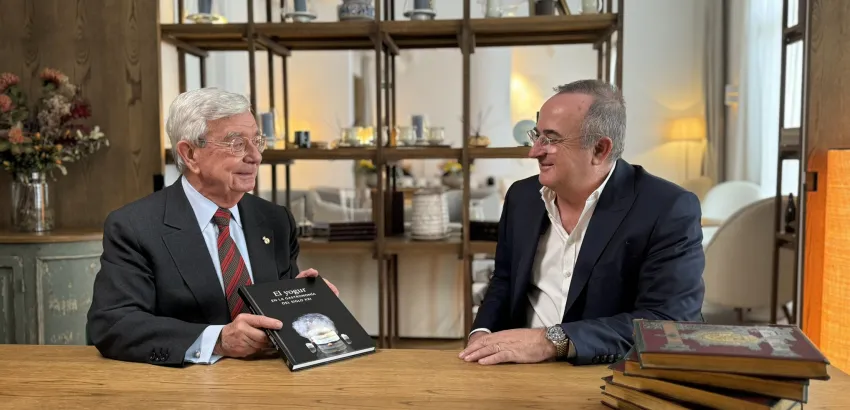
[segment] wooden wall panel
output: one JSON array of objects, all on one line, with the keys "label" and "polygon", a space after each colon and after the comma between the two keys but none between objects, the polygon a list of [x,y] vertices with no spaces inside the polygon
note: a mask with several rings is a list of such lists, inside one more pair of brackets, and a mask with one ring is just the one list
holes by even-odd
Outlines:
[{"label": "wooden wall panel", "polygon": [[816,190],[806,193],[803,284],[803,304],[802,327],[815,344],[820,344],[821,339],[823,299],[823,281],[825,245],[828,239],[826,235],[827,194],[826,189],[829,178],[827,164],[827,152],[832,149],[850,148],[850,54],[850,36],[847,29],[850,25],[850,1],[838,0],[810,0],[810,31],[807,82],[808,94],[805,113],[807,172],[817,176]]},{"label": "wooden wall panel", "polygon": [[[93,113],[91,124],[99,125],[110,140],[110,147],[97,153],[88,160],[68,165],[68,176],[59,176],[53,190],[54,196],[57,228],[100,228],[107,214],[120,206],[153,192],[153,175],[162,171],[162,149],[160,139],[160,119],[159,2],[148,0],[0,0],[0,72],[10,71],[21,76],[23,87],[34,98],[39,87],[36,75],[45,67],[55,68],[67,74],[72,81],[81,87],[83,95],[90,100]],[[0,229],[10,225],[10,177],[4,172],[0,179]]]}]

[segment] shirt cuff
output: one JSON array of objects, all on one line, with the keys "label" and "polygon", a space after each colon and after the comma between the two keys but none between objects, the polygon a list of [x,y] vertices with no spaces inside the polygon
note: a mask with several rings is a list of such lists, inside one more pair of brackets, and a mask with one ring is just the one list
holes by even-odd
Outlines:
[{"label": "shirt cuff", "polygon": [[477,328],[470,332],[469,335],[470,336],[475,333],[480,331],[488,333],[492,333],[489,329],[485,328]]},{"label": "shirt cuff", "polygon": [[568,342],[568,350],[567,359],[571,359],[575,358],[577,354],[573,343],[570,339]]},{"label": "shirt cuff", "polygon": [[186,352],[184,359],[186,362],[202,364],[214,364],[223,356],[212,354],[224,325],[209,325],[202,333],[189,349]]}]

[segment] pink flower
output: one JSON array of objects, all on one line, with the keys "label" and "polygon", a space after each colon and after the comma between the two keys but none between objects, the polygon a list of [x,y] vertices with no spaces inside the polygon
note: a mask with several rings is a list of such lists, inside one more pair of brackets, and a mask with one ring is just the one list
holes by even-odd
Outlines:
[{"label": "pink flower", "polygon": [[0,73],[0,94],[10,87],[19,83],[19,77],[11,73],[6,72],[4,73]]},{"label": "pink flower", "polygon": [[20,144],[24,142],[24,136],[22,131],[21,128],[16,127],[11,129],[8,135],[9,141],[13,144]]},{"label": "pink flower", "polygon": [[40,73],[40,78],[46,82],[50,82],[54,83],[57,87],[64,83],[68,82],[68,77],[61,72],[55,69],[50,68],[46,68]]},{"label": "pink flower", "polygon": [[11,111],[13,105],[12,101],[10,97],[4,94],[0,94],[0,113],[6,113],[10,111]]}]

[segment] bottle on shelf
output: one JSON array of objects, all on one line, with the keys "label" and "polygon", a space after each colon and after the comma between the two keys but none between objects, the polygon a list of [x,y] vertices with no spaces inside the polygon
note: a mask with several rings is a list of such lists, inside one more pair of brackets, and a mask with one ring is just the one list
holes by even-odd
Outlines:
[{"label": "bottle on shelf", "polygon": [[796,233],[796,229],[797,209],[795,201],[793,194],[789,193],[788,199],[784,215],[784,232],[791,234]]}]

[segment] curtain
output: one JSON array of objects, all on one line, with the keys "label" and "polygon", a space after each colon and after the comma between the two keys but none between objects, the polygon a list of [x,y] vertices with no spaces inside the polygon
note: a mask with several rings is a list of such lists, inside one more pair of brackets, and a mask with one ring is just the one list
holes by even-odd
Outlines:
[{"label": "curtain", "polygon": [[776,180],[776,165],[778,150],[779,126],[779,95],[781,62],[782,10],[782,1],[772,0],[744,0],[741,33],[740,40],[740,67],[732,68],[739,70],[740,83],[739,87],[740,97],[738,111],[732,137],[727,140],[727,151],[726,174],[728,180],[744,180],[751,181],[760,185],[765,196],[774,195]]},{"label": "curtain", "polygon": [[725,30],[724,17],[726,0],[705,2],[705,56],[704,83],[706,130],[706,148],[703,160],[701,175],[707,177],[714,183],[724,182],[722,163],[723,156],[718,154],[724,151],[726,136],[726,131],[724,114],[725,108],[725,97],[724,93],[726,81],[725,74]]}]

